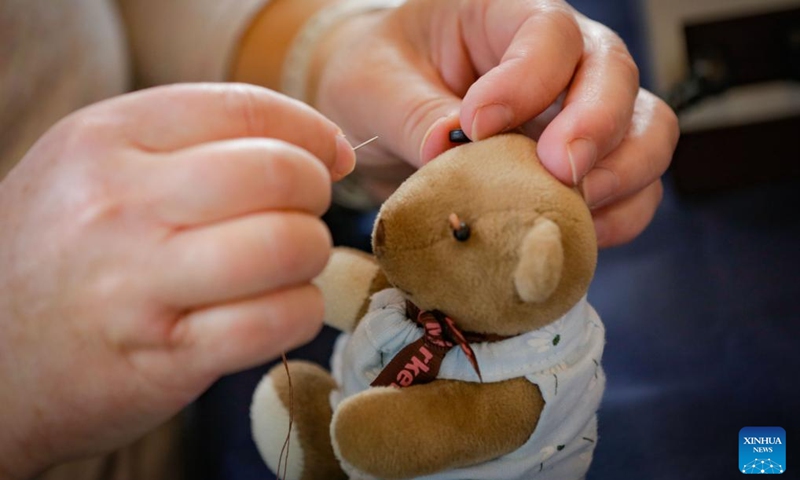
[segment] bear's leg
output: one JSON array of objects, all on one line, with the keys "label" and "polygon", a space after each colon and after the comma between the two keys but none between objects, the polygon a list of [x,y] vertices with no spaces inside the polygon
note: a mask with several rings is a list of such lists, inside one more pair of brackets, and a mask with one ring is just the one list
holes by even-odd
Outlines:
[{"label": "bear's leg", "polygon": [[[289,365],[291,389],[284,365],[278,364],[261,380],[254,395],[251,407],[251,420],[253,436],[262,457],[273,472],[285,480],[346,479],[333,453],[330,441],[329,427],[332,415],[329,400],[330,392],[337,386],[329,373],[315,364],[301,361],[291,361]],[[289,438],[288,459],[285,453],[278,472],[279,461],[289,430],[290,417],[292,421],[291,434]],[[284,467],[287,473],[283,477]]]},{"label": "bear's leg", "polygon": [[373,388],[344,400],[338,407],[333,419],[332,432],[337,453],[348,467],[384,479],[406,479],[484,462],[511,452],[522,446],[533,433],[544,405],[539,388],[525,379],[521,378],[501,382],[481,384],[447,380],[437,380],[427,384],[403,388],[383,387]]}]

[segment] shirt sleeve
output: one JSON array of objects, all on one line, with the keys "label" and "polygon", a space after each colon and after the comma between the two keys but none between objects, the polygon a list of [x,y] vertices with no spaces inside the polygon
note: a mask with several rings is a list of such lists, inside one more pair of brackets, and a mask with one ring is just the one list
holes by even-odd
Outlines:
[{"label": "shirt sleeve", "polygon": [[239,41],[253,18],[270,0],[117,0],[126,31],[135,72],[137,86],[141,87],[178,82],[205,81],[223,81],[227,79]]}]

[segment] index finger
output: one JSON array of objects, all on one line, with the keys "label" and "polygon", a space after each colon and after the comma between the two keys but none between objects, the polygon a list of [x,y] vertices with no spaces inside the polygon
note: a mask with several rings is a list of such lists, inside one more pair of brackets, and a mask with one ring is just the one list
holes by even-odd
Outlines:
[{"label": "index finger", "polygon": [[[485,57],[495,55],[500,60],[471,86],[464,98],[461,116],[461,124],[472,140],[479,140],[517,127],[543,112],[569,84],[583,51],[583,39],[575,17],[567,5],[560,1],[543,2],[492,2],[481,19],[483,24],[474,25],[478,30],[487,32],[483,38],[465,40],[473,56],[482,50]],[[493,52],[488,54],[486,47],[475,42],[485,42]],[[478,58],[473,58],[478,64],[483,63]]]},{"label": "index finger", "polygon": [[137,148],[153,152],[169,152],[210,142],[247,137],[265,137],[276,138],[296,145],[310,152],[328,166],[334,174],[349,173],[356,159],[352,149],[337,148],[337,136],[341,137],[341,130],[321,114],[305,104],[264,88],[243,84],[208,83],[173,85],[139,91],[100,103],[90,108],[97,118],[107,119],[112,135],[117,133]]},{"label": "index finger", "polygon": [[545,167],[559,179],[568,184],[577,185],[598,159],[602,159],[617,148],[628,130],[639,90],[639,71],[623,41],[612,31],[596,22],[582,18],[586,36],[584,57],[566,94],[562,110],[545,129],[540,137],[537,151]]}]

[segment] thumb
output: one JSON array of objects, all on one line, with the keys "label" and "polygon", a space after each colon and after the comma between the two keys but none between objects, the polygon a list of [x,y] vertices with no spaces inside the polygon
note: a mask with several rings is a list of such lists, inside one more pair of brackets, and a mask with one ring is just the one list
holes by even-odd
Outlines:
[{"label": "thumb", "polygon": [[[325,90],[336,94],[321,94],[318,98],[318,108],[340,124],[346,126],[348,136],[354,136],[353,141],[363,140],[376,135],[380,136],[380,145],[415,167],[419,167],[453,145],[449,142],[448,131],[459,127],[460,98],[452,93],[432,69],[420,69],[404,61],[387,62],[387,57],[398,59],[396,54],[384,56],[377,64],[392,63],[374,71],[362,71],[358,76],[342,75]],[[385,75],[387,69],[393,71],[391,75]]]},{"label": "thumb", "polygon": [[437,156],[456,145],[450,141],[450,131],[461,128],[459,118],[459,112],[453,112],[439,117],[427,128],[420,145],[420,159],[421,165],[430,161]]},{"label": "thumb", "polygon": [[394,113],[386,115],[388,130],[385,134],[392,149],[397,152],[414,166],[418,168],[455,145],[449,141],[449,131],[461,128],[460,119],[461,99],[456,96],[438,80],[419,79],[414,83],[397,84],[396,89],[403,89],[403,94],[392,97],[385,111]]},{"label": "thumb", "polygon": [[418,168],[453,146],[449,140],[449,131],[460,127],[459,119],[461,100],[436,79],[432,81],[417,74],[414,79],[408,78],[413,75],[402,75],[406,78],[391,77],[384,80],[385,87],[390,91],[399,93],[385,95],[382,102],[376,102],[372,105],[379,105],[377,126],[383,142],[396,154]]}]

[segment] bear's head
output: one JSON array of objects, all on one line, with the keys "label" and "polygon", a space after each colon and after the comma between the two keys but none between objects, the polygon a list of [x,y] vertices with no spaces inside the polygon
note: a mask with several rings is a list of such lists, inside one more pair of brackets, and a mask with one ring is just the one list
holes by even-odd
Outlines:
[{"label": "bear's head", "polygon": [[381,207],[373,232],[373,251],[389,282],[402,291],[421,309],[442,311],[466,331],[510,336],[539,328],[561,317],[586,293],[596,266],[597,246],[590,212],[579,193],[561,183],[544,169],[536,154],[536,142],[517,134],[506,134],[450,149],[409,178]]}]

